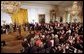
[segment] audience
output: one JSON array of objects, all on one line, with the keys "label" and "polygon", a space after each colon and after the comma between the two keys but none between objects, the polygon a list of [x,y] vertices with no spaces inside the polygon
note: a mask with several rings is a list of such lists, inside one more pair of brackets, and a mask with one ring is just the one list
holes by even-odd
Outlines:
[{"label": "audience", "polygon": [[[31,24],[27,24],[23,25],[24,27],[24,31],[28,31],[29,33],[29,35],[25,38],[24,39],[22,45],[23,47],[21,51],[23,53],[83,53],[83,25],[80,23],[65,23],[57,22],[57,21],[49,24],[45,23],[39,23]],[[5,29],[2,25],[2,29],[1,27],[2,31],[2,33],[5,33],[5,31],[7,28],[9,33],[10,28],[7,27],[7,25]],[[16,29],[15,31],[16,28],[16,25],[12,25],[14,26],[12,27],[15,33]]]}]

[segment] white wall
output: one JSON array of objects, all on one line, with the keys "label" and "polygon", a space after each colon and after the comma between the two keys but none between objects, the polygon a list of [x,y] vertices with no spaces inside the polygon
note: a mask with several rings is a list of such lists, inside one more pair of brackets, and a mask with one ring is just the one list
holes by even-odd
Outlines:
[{"label": "white wall", "polygon": [[32,23],[34,19],[34,22],[39,22],[39,18],[38,15],[41,14],[45,14],[45,22],[48,23],[49,23],[50,19],[50,10],[55,7],[50,5],[45,5],[33,4],[24,4],[20,7],[28,10],[28,19],[29,23]]},{"label": "white wall", "polygon": [[11,16],[10,15],[6,13],[1,11],[1,25],[3,25],[3,21],[2,23],[3,20],[7,22],[4,23],[8,24],[12,23]]}]

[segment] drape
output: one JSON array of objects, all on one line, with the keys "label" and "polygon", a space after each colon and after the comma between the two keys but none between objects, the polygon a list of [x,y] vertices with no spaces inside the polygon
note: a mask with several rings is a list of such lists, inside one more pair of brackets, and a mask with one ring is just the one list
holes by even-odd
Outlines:
[{"label": "drape", "polygon": [[12,21],[12,22],[17,24],[20,25],[21,25],[28,22],[28,16],[27,9],[24,9],[20,8],[20,10],[18,12],[14,13],[11,15]]}]

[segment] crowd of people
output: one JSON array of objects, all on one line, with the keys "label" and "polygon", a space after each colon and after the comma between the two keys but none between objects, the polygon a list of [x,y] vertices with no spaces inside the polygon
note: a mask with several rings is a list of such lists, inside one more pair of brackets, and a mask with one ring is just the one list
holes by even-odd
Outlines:
[{"label": "crowd of people", "polygon": [[[83,53],[83,24],[79,23],[67,23],[55,22],[51,23],[53,22],[49,23],[41,23],[29,24],[28,31],[29,31],[29,35],[23,39],[22,46],[24,47],[21,49],[21,53]],[[26,28],[25,26],[24,28]]]},{"label": "crowd of people", "polygon": [[[34,23],[30,24],[26,24],[22,25],[23,26],[23,30],[30,33],[29,34],[29,35],[23,39],[22,46],[24,47],[21,49],[21,53],[82,53],[83,51],[83,24],[79,23],[63,23],[59,22],[55,21],[57,22],[45,23],[38,23],[32,24]],[[21,26],[18,26],[15,24],[13,25],[3,25],[1,28],[2,34],[4,33],[9,34],[11,32],[16,32],[18,30],[20,33],[21,31]]]},{"label": "crowd of people", "polygon": [[10,33],[18,31],[16,30],[21,30],[21,26],[14,24],[7,24],[5,25],[4,23],[2,27],[1,25],[1,34],[9,34]]}]

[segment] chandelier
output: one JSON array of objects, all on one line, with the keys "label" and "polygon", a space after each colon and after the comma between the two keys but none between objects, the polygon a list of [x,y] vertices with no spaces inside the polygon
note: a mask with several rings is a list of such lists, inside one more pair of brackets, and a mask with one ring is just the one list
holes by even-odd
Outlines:
[{"label": "chandelier", "polygon": [[22,2],[16,1],[1,1],[1,11],[3,11],[7,13],[11,14],[18,11],[20,9],[21,3]]},{"label": "chandelier", "polygon": [[76,1],[74,1],[73,4],[73,6],[67,9],[70,13],[72,15],[78,15],[82,8],[80,7],[82,6],[78,6],[78,2]]}]

